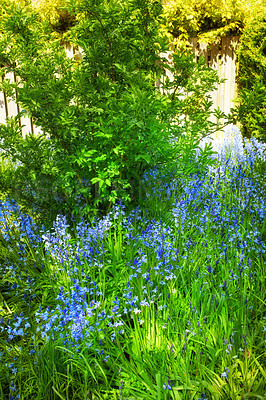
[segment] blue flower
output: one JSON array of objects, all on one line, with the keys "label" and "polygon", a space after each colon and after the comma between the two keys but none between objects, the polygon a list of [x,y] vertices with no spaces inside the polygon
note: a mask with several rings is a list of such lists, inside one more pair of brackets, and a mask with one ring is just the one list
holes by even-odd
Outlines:
[{"label": "blue flower", "polygon": [[197,400],[208,400],[205,394],[205,393],[202,392],[199,399]]},{"label": "blue flower", "polygon": [[173,382],[168,378],[167,382],[164,382],[163,387],[164,390],[172,390],[173,384]]},{"label": "blue flower", "polygon": [[221,375],[223,377],[228,378],[229,369],[226,367],[224,371]]}]

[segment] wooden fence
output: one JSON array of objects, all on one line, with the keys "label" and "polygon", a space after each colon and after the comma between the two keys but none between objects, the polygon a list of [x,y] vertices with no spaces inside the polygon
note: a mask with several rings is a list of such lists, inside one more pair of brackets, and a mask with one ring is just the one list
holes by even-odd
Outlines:
[{"label": "wooden fence", "polygon": [[[207,64],[218,72],[219,78],[227,80],[225,82],[220,84],[217,90],[213,91],[211,95],[213,103],[213,108],[219,107],[224,113],[229,113],[230,109],[234,104],[234,100],[236,96],[236,70],[237,66],[236,59],[236,51],[239,40],[239,36],[222,38],[219,44],[212,45],[211,47],[205,43],[201,43],[195,38],[191,39],[192,50],[195,55],[195,60],[196,62],[201,55],[205,58]],[[19,105],[16,101],[16,99],[7,99],[6,95],[2,92],[0,92],[0,123],[5,123],[6,118],[8,117],[17,115],[21,110]],[[40,132],[40,129],[35,127],[32,119],[25,116],[21,117],[21,130],[23,135],[31,132],[36,133]],[[69,57],[73,57],[82,58],[81,49],[72,48],[71,46],[66,46],[66,52]],[[15,82],[16,78],[12,72],[7,72],[3,78],[10,79],[11,82]],[[163,55],[169,58],[170,63],[171,61],[171,52],[168,53]],[[171,80],[171,76],[168,70],[169,77]]]},{"label": "wooden fence", "polygon": [[[236,52],[239,41],[239,36],[233,37],[225,37],[220,40],[220,43],[210,46],[205,43],[200,42],[195,38],[190,39],[192,50],[195,56],[196,63],[201,55],[204,57],[207,65],[217,71],[219,78],[225,80],[224,83],[219,84],[217,90],[211,92],[211,99],[213,103],[213,109],[218,108],[218,107],[227,114],[234,105],[234,101],[236,97],[237,89],[236,79],[237,71],[237,57]],[[162,54],[169,62],[171,65],[171,51]],[[173,77],[170,71],[165,71],[170,80],[174,78]]]},{"label": "wooden fence", "polygon": [[239,35],[234,37],[225,37],[221,39],[220,43],[213,45],[209,48],[205,43],[199,43],[196,38],[192,40],[192,48],[196,59],[201,55],[205,57],[206,62],[209,66],[217,71],[220,79],[225,79],[225,82],[220,84],[217,90],[213,91],[212,94],[213,107],[215,108],[219,107],[224,113],[228,114],[233,106],[237,91],[236,79],[237,71],[237,57],[236,52],[239,41]]}]

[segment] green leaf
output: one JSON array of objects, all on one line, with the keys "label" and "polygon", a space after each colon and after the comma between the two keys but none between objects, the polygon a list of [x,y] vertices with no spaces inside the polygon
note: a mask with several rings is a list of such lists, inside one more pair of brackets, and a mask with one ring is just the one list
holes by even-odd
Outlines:
[{"label": "green leaf", "polygon": [[135,161],[141,160],[142,159],[148,163],[149,165],[151,161],[151,160],[150,156],[146,154],[140,154],[135,156]]}]

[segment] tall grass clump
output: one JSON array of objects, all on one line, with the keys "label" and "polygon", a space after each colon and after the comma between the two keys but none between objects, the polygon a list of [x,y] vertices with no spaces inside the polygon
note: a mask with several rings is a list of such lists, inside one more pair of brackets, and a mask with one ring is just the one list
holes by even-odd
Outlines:
[{"label": "tall grass clump", "polygon": [[266,248],[264,240],[266,206],[263,187],[258,176],[258,166],[265,158],[265,148],[257,141],[243,141],[237,129],[231,127],[217,153],[210,168],[184,177],[176,170],[164,172],[158,167],[145,174],[143,179],[146,195],[141,205],[133,210],[126,210],[122,203],[117,203],[106,216],[90,221],[83,219],[71,225],[65,216],[59,214],[50,230],[42,229],[14,203],[8,200],[1,202],[1,334],[0,399],[111,399],[136,400],[237,399],[250,398],[263,399],[265,392],[264,350],[265,340],[265,254]]}]

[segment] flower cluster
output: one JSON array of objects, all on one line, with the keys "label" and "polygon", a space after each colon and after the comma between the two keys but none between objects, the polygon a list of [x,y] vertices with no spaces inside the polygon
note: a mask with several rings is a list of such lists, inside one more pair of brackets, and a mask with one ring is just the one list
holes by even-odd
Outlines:
[{"label": "flower cluster", "polygon": [[[13,253],[12,243],[17,242],[16,261],[9,255],[4,257],[0,271],[4,284],[3,295],[9,300],[11,292],[18,300],[21,308],[18,313],[14,304],[11,311],[4,299],[1,307],[0,332],[10,346],[15,345],[21,340],[28,344],[29,356],[36,357],[36,347],[31,343],[44,343],[51,342],[75,353],[77,357],[92,357],[112,369],[112,360],[124,356],[134,360],[142,357],[147,359],[158,351],[167,352],[170,361],[191,357],[190,361],[197,363],[209,362],[211,345],[223,360],[219,374],[227,380],[230,359],[242,354],[247,342],[247,333],[240,321],[239,306],[246,321],[252,312],[252,305],[249,299],[249,292],[256,289],[260,284],[256,267],[257,260],[264,255],[266,248],[261,236],[261,228],[266,215],[266,204],[259,181],[254,180],[254,165],[265,156],[265,147],[255,140],[243,141],[236,127],[232,127],[224,136],[224,141],[217,146],[217,164],[200,174],[191,175],[189,181],[171,172],[165,174],[158,168],[146,173],[143,179],[146,189],[147,199],[167,204],[167,218],[163,221],[159,218],[154,218],[153,210],[146,211],[139,207],[128,213],[120,202],[107,215],[90,223],[84,219],[78,222],[72,232],[65,216],[58,215],[51,229],[39,235],[32,219],[21,213],[20,207],[10,200],[0,204],[0,231],[6,246]],[[180,377],[173,370],[169,361],[167,376],[171,376],[161,385],[166,396],[173,392],[176,383]],[[227,325],[221,323],[218,317],[214,316],[216,307],[228,320]],[[10,379],[10,396],[14,396],[15,383]],[[12,367],[12,380],[15,375],[16,364],[4,362]],[[44,281],[48,289],[40,294],[40,287]],[[199,400],[207,399],[208,393],[201,392]],[[38,270],[34,264],[39,260]]]}]

